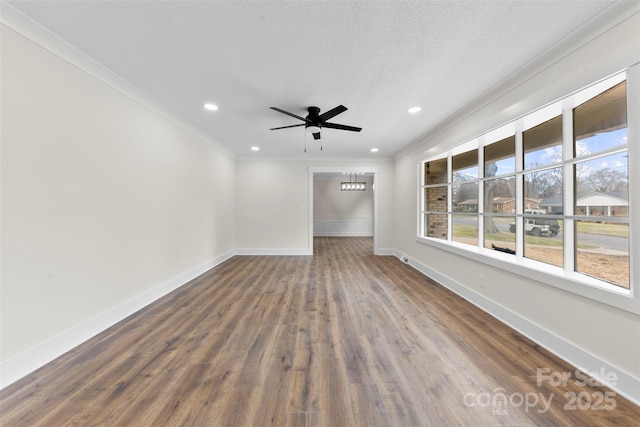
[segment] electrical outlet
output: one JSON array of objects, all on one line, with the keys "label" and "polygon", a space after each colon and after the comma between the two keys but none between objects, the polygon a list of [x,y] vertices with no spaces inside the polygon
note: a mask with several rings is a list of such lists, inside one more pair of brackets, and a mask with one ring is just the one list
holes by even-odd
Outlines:
[{"label": "electrical outlet", "polygon": [[478,277],[478,284],[480,288],[485,288],[485,278],[484,274],[480,274],[479,272]]}]

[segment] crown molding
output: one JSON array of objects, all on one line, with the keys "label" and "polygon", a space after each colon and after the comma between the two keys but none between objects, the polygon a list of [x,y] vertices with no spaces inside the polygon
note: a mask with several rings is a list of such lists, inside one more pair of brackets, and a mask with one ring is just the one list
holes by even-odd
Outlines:
[{"label": "crown molding", "polygon": [[0,0],[0,24],[26,38],[73,66],[91,76],[139,104],[190,133],[200,140],[234,159],[236,155],[222,144],[202,130],[184,119],[148,95],[141,91],[121,77],[90,57],[76,47],[22,13],[4,1]]}]

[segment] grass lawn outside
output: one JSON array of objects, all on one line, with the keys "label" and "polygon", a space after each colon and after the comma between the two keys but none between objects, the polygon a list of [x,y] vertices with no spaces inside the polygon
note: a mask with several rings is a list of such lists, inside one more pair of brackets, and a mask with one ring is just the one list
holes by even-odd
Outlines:
[{"label": "grass lawn outside", "polygon": [[628,238],[629,234],[629,228],[628,224],[607,223],[576,221],[577,228],[577,232],[580,233],[594,234],[618,237]]},{"label": "grass lawn outside", "polygon": [[[615,255],[584,250],[596,248],[595,246],[585,245],[578,245],[576,261],[576,271],[624,288],[629,290],[629,255]],[[549,264],[562,267],[563,263],[563,240],[525,235],[525,257]],[[611,235],[615,233],[619,237],[628,237],[628,226],[618,224],[598,224],[578,222],[578,231],[586,233]],[[453,241],[473,245],[478,245],[478,231],[476,227],[467,225],[453,224]],[[484,235],[485,247],[491,248],[491,244],[504,248],[515,250],[515,233],[505,232]]]}]

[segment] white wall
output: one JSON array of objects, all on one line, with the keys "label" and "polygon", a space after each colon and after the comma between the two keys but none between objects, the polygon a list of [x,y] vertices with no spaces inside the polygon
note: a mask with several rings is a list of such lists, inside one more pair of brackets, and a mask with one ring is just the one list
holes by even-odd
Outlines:
[{"label": "white wall", "polygon": [[[395,245],[415,266],[428,272],[459,293],[515,326],[564,358],[581,367],[596,373],[601,368],[618,373],[617,389],[640,403],[640,316],[548,285],[445,250],[437,245],[424,244],[416,241],[417,196],[416,191],[418,176],[416,164],[427,156],[441,152],[502,124],[640,61],[640,17],[637,13],[622,22],[618,18],[602,23],[601,32],[591,32],[561,49],[550,50],[547,59],[518,83],[515,78],[499,93],[494,93],[474,103],[475,111],[467,111],[424,138],[422,143],[396,160],[396,236]],[[485,275],[486,288],[478,287],[478,273]],[[636,251],[640,246],[637,232],[631,240]],[[630,144],[638,143],[637,133],[633,141],[630,127]],[[630,115],[629,120],[638,123],[638,117]],[[638,264],[637,251],[631,263]],[[634,226],[638,225],[637,214],[632,221]],[[620,22],[608,31],[612,22]]]},{"label": "white wall", "polygon": [[[313,204],[314,236],[373,236],[373,180],[371,176],[361,175],[356,176],[328,174],[315,174],[313,185]],[[367,183],[367,189],[363,191],[342,191],[340,187],[341,182],[346,182],[350,180]]]},{"label": "white wall", "polygon": [[237,193],[236,198],[236,241],[238,249],[251,250],[279,249],[283,253],[303,253],[308,246],[307,222],[308,218],[308,189],[307,168],[305,164],[297,161],[245,160],[238,159],[236,166]]},{"label": "white wall", "polygon": [[329,160],[325,161],[256,159],[244,158],[237,161],[236,165],[237,199],[237,222],[236,239],[238,251],[242,253],[297,253],[301,254],[308,253],[309,242],[309,168],[326,167],[330,168],[367,167],[375,168],[379,171],[378,194],[380,198],[379,227],[378,244],[381,249],[392,248],[393,234],[393,190],[394,174],[393,163],[389,161],[358,161],[350,162]]},{"label": "white wall", "polygon": [[141,104],[3,25],[2,30],[1,224],[2,228],[1,289],[1,353],[3,385],[63,352],[232,254],[235,244],[235,159]]}]

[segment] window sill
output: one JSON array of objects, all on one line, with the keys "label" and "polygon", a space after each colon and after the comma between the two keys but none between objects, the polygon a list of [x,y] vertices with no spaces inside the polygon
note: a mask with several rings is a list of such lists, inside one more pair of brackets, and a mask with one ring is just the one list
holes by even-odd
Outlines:
[{"label": "window sill", "polygon": [[419,243],[452,253],[526,278],[534,280],[545,285],[553,287],[636,314],[640,314],[640,300],[632,291],[574,272],[566,272],[561,268],[526,258],[518,258],[514,255],[454,242],[422,237],[417,236],[415,240]]}]

